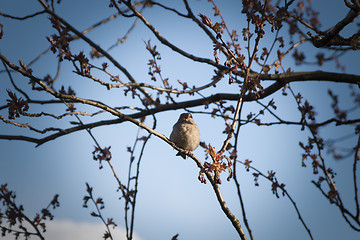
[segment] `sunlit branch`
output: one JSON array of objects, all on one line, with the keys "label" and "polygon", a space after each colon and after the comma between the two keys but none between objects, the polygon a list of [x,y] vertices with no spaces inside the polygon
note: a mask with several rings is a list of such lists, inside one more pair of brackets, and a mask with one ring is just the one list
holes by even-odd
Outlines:
[{"label": "sunlit branch", "polygon": [[[218,201],[221,207],[221,208],[225,214],[231,222],[234,227],[242,240],[246,240],[246,237],[240,224],[239,220],[235,217],[227,206],[225,201],[222,196],[219,186],[215,181],[213,174],[209,171],[206,171],[203,165],[200,161],[200,160],[195,157],[191,152],[187,155],[190,156],[195,162],[200,169],[206,174],[207,178],[210,182],[216,195]],[[182,148],[175,148],[178,150],[184,151],[180,149]]]},{"label": "sunlit branch", "polygon": [[[305,40],[302,40],[296,43],[292,44],[292,45],[286,52],[282,53],[284,57],[285,56],[288,55],[293,49],[310,40],[306,39],[303,39]],[[274,67],[278,62],[279,64],[279,59],[276,59],[269,67],[270,69]]]},{"label": "sunlit branch", "polygon": [[339,37],[339,32],[346,26],[354,21],[354,20],[360,13],[360,9],[351,9],[347,15],[333,27],[327,32],[322,36],[314,36],[310,33],[307,34],[312,38],[313,44],[314,46],[318,48],[322,47],[326,47],[334,45],[338,46],[338,45],[342,46],[343,45],[350,45],[354,47],[354,49],[360,48],[360,43],[359,39],[355,40],[357,42],[355,43],[351,43],[350,39],[345,39],[340,36]]},{"label": "sunlit branch", "polygon": [[313,31],[317,33],[318,34],[323,34],[323,32],[319,30],[315,27],[305,21],[305,20],[293,13],[289,12],[289,16],[293,18],[299,22],[307,28],[308,28]]}]

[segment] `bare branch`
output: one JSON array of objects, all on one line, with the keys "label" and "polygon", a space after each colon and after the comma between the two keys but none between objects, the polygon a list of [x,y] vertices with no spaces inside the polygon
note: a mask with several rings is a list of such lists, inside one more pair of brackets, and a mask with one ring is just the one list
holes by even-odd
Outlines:
[{"label": "bare branch", "polygon": [[[298,216],[299,219],[306,230],[311,240],[313,237],[310,230],[307,226],[297,206],[295,202],[290,195],[283,185],[278,185],[277,183],[277,187],[281,189],[284,195],[286,195],[294,207],[295,211],[297,212]],[[251,169],[255,171],[258,176],[261,176],[266,179],[273,183],[274,181],[278,181],[274,179],[276,178],[271,178],[268,176],[267,176],[256,168],[247,163],[246,163],[239,160],[236,161],[244,165],[247,169]]]},{"label": "bare branch", "polygon": [[0,12],[0,15],[4,17],[18,20],[25,20],[29,18],[32,18],[38,15],[40,15],[46,13],[45,9],[44,11],[37,12],[23,17],[18,17],[9,15],[2,12]]},{"label": "bare branch", "polygon": [[[360,9],[355,10],[351,9],[348,14],[329,31],[323,36],[314,36],[310,33],[307,34],[312,38],[313,44],[314,46],[318,48],[322,47],[326,47],[334,45],[351,45],[350,41],[347,41],[339,36],[339,32],[346,26],[354,21],[355,18],[359,16],[360,12]],[[360,43],[357,44],[353,46],[355,49],[360,47]]]},{"label": "bare branch", "polygon": [[357,179],[357,162],[360,161],[359,153],[360,149],[360,134],[358,140],[356,147],[355,148],[354,160],[353,167],[353,171],[354,189],[355,201],[356,209],[355,218],[359,219],[360,215],[360,211],[358,194]]},{"label": "bare branch", "polygon": [[[317,71],[314,71],[310,72],[289,72],[278,74],[260,74],[258,75],[259,79],[264,80],[276,80],[281,82],[284,83],[296,82],[301,81],[320,81],[345,83],[356,84],[360,81],[360,77],[359,75],[347,74],[335,73],[331,72]],[[249,75],[256,76],[256,74],[255,74],[251,74]]]},{"label": "bare branch", "polygon": [[198,57],[194,55],[188,53],[179,48],[171,43],[165,38],[156,30],[154,26],[151,25],[143,15],[139,12],[129,3],[125,1],[122,1],[128,8],[132,10],[135,15],[150,29],[160,42],[174,51],[188,58],[198,62],[206,63],[213,66],[218,67],[218,64],[210,59]]},{"label": "bare branch", "polygon": [[[96,44],[83,34],[77,30],[71,25],[59,16],[49,9],[43,0],[38,0],[42,5],[45,9],[47,13],[48,13],[57,19],[69,29],[78,36],[99,52],[104,56],[126,75],[129,80],[134,83],[136,82],[135,80],[129,72],[121,65],[107,52],[100,47],[100,46]],[[148,93],[144,90],[144,89],[140,88],[138,89],[154,104],[156,103],[155,99]]]}]

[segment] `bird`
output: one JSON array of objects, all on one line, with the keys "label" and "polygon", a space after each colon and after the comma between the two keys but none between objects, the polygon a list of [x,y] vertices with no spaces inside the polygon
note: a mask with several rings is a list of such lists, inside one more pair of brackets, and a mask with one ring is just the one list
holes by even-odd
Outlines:
[{"label": "bird", "polygon": [[[182,148],[185,150],[192,151],[196,149],[199,145],[200,143],[200,133],[198,127],[195,122],[191,114],[189,113],[182,113],[179,118],[177,122],[174,124],[173,129],[170,135],[170,140],[175,143],[178,147]],[[185,159],[187,155],[183,152],[179,151],[176,156],[180,156]]]}]

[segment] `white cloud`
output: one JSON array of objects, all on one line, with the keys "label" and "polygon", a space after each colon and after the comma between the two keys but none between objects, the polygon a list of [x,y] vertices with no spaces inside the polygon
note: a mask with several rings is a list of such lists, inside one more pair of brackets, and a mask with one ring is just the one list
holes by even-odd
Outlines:
[{"label": "white cloud", "polygon": [[[47,231],[43,235],[45,239],[54,240],[102,240],[103,235],[106,229],[104,224],[99,223],[81,222],[77,222],[69,220],[55,220],[46,223]],[[111,226],[111,232],[114,240],[126,240],[126,233],[125,229],[121,227],[116,227],[114,230]],[[12,240],[14,239],[13,235],[6,234],[8,235],[3,239],[5,240]],[[132,239],[137,240],[142,240],[135,233]],[[29,239],[37,239],[39,238],[33,237]]]}]

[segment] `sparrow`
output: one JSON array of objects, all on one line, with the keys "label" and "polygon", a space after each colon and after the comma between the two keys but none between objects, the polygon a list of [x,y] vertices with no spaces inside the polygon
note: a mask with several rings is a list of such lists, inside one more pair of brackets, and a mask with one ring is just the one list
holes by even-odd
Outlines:
[{"label": "sparrow", "polygon": [[[196,149],[199,145],[200,141],[200,135],[198,127],[195,123],[193,118],[191,114],[189,113],[182,113],[179,118],[178,121],[174,124],[172,132],[170,136],[170,140],[175,143],[178,147],[182,148],[185,150],[192,151]],[[181,152],[178,152],[176,156],[180,156],[184,158],[185,159],[186,158],[186,154]]]}]

